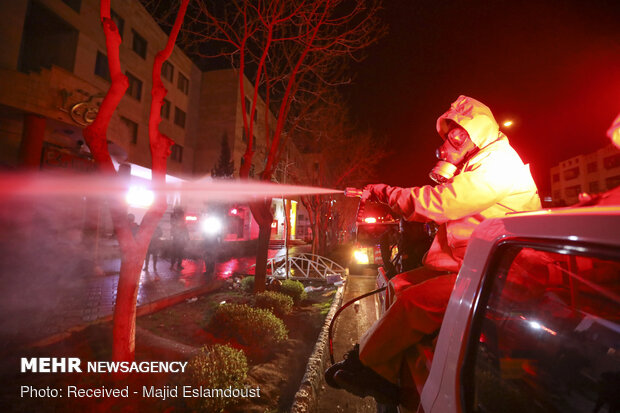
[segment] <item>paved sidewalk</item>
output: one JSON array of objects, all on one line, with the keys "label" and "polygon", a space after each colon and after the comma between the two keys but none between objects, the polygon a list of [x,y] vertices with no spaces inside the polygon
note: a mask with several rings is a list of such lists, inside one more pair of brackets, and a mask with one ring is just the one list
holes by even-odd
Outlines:
[{"label": "paved sidewalk", "polygon": [[[113,313],[120,270],[120,258],[109,257],[100,263],[104,275],[96,276],[66,276],[55,281],[46,279],[47,274],[41,274],[36,279],[24,281],[24,286],[13,284],[10,299],[21,304],[12,314],[0,314],[0,337],[6,350],[42,342],[103,319],[110,319]],[[254,274],[255,256],[233,258],[217,264],[215,275],[208,276],[204,274],[204,261],[184,259],[182,271],[170,269],[170,260],[159,258],[156,272],[152,272],[152,262],[147,271],[142,270],[137,300],[138,311],[148,306],[165,305],[219,288],[226,279],[230,279],[235,274]],[[270,257],[285,255],[285,249],[273,249],[268,252]]]}]

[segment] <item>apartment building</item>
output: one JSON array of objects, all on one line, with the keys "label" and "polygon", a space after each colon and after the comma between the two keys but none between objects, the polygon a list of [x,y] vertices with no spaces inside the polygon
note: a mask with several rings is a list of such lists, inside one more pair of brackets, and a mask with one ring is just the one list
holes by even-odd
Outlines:
[{"label": "apartment building", "polygon": [[551,179],[552,199],[554,205],[571,205],[578,201],[578,195],[582,192],[593,194],[604,192],[620,185],[620,151],[614,145],[610,144],[592,153],[579,155],[563,161],[551,168]]},{"label": "apartment building", "polygon": [[[231,69],[225,69],[204,72],[202,76],[201,89],[201,99],[199,108],[200,120],[200,130],[197,136],[195,152],[200,161],[194,164],[194,175],[199,176],[209,175],[219,156],[222,137],[228,138],[235,169],[235,173],[237,177],[247,145],[247,139],[244,130],[242,107],[242,99],[245,99],[246,114],[250,113],[254,88],[247,78],[244,78],[244,88],[245,96],[241,96],[238,71]],[[265,123],[265,113],[267,112],[271,134],[276,123],[275,118],[262,99],[258,97],[255,112],[253,147],[255,152],[250,170],[250,176],[256,175],[262,171],[264,161],[268,150],[267,145],[267,133]]]},{"label": "apartment building", "polygon": [[[234,176],[239,177],[239,169],[242,164],[248,141],[244,131],[242,101],[244,99],[246,114],[250,114],[254,88],[247,78],[244,78],[244,96],[242,96],[239,84],[239,73],[232,69],[224,69],[205,72],[202,75],[199,112],[199,130],[196,137],[194,172],[195,177],[209,176],[219,157],[223,138],[228,140],[234,167]],[[253,146],[254,154],[250,171],[250,177],[257,177],[263,170],[269,149],[267,136],[273,136],[276,120],[259,95],[256,103],[253,132]],[[280,162],[275,168],[272,180],[281,183],[292,183],[289,177],[300,164],[302,157],[294,144],[288,142],[282,153]],[[272,202],[272,211],[274,215],[272,226],[272,239],[283,239],[285,232],[285,213],[282,199],[274,198]],[[298,234],[307,234],[307,224],[299,230],[297,214],[303,215],[303,208],[298,208],[299,200],[295,198],[292,202],[291,223],[291,235],[294,239]],[[256,224],[248,219],[243,219],[246,224],[243,233],[247,236],[256,237],[259,230]],[[246,217],[250,214],[248,208],[241,205],[234,209],[240,217]],[[265,123],[265,114],[267,114],[269,125],[269,132]]]},{"label": "apartment building", "polygon": [[[49,167],[88,168],[89,158],[83,143],[82,129],[94,120],[103,97],[110,85],[105,39],[100,21],[100,2],[96,0],[30,0],[0,2],[0,12],[7,23],[0,26],[0,36],[3,46],[0,56],[0,139],[0,164],[10,168],[22,165]],[[111,13],[123,40],[120,49],[121,68],[129,80],[129,87],[110,123],[108,136],[111,154],[114,160],[137,169],[150,169],[148,130],[152,68],[155,54],[164,47],[168,37],[138,1],[113,0]],[[192,138],[197,130],[197,115],[201,77],[201,71],[178,47],[162,69],[163,82],[168,91],[162,112],[160,130],[175,141],[168,165],[169,174],[181,177],[192,174],[194,159]]]},{"label": "apartment building", "polygon": [[[3,47],[0,51],[0,167],[4,169],[27,167],[38,169],[65,169],[80,172],[92,170],[94,165],[82,133],[83,128],[94,121],[100,104],[110,85],[105,39],[100,20],[100,0],[21,0],[0,2],[0,12],[5,22],[0,28],[0,37]],[[161,132],[173,139],[175,143],[168,161],[168,180],[209,177],[220,153],[222,137],[228,138],[237,177],[247,143],[244,131],[238,73],[232,69],[202,72],[180,48],[176,47],[162,69],[162,80],[168,91],[162,110]],[[108,144],[111,156],[121,171],[129,172],[132,183],[145,184],[150,178],[151,160],[148,135],[152,68],[155,55],[165,46],[168,37],[138,0],[111,0],[111,15],[122,37],[120,49],[121,70],[128,77],[129,86],[111,120],[108,131]],[[258,174],[263,169],[267,145],[265,114],[267,110],[271,127],[276,120],[259,97],[254,132],[254,158],[250,175]],[[247,207],[240,204],[236,214],[243,223],[243,231],[237,231],[239,238],[254,238],[258,230]],[[204,204],[175,194],[167,200],[170,206],[181,204],[197,213]],[[245,102],[250,102],[254,91],[251,83],[245,78]],[[134,213],[139,222],[146,206],[134,207],[130,204],[128,212]],[[281,234],[282,217],[275,226]],[[278,201],[274,201],[274,212],[278,211]]]}]

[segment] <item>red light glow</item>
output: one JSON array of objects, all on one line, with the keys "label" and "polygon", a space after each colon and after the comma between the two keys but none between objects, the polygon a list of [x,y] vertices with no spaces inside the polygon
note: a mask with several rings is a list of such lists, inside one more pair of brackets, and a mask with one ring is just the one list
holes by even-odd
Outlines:
[{"label": "red light glow", "polygon": [[236,215],[238,214],[238,210],[235,208],[234,208],[230,210],[230,214],[232,215]]},{"label": "red light glow", "polygon": [[376,218],[372,217],[368,217],[364,219],[364,222],[367,223],[376,223]]},{"label": "red light glow", "polygon": [[193,216],[189,215],[185,217],[185,220],[188,221],[196,221],[198,220],[197,216]]}]

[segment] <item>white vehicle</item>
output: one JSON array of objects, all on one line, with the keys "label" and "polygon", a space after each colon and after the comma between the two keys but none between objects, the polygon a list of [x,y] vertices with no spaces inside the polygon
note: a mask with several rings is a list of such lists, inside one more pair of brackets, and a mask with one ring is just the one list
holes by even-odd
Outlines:
[{"label": "white vehicle", "polygon": [[[410,366],[410,372],[420,393],[419,412],[430,413],[465,412],[469,413],[618,412],[620,403],[620,206],[597,206],[540,211],[484,221],[475,231],[469,245],[439,332],[426,381],[420,380],[419,367]],[[401,406],[400,411],[411,411]]]}]

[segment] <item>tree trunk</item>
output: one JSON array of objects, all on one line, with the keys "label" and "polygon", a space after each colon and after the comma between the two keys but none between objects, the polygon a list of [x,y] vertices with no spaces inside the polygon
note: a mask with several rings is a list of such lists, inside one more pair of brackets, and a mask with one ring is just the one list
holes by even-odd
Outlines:
[{"label": "tree trunk", "polygon": [[271,213],[271,197],[263,201],[250,203],[250,209],[259,226],[259,235],[257,247],[255,271],[255,275],[254,292],[261,292],[265,290],[266,282],[266,272],[268,253],[269,241],[271,233],[271,224],[273,220],[273,217]]},{"label": "tree trunk", "polygon": [[113,360],[120,361],[129,361],[134,360],[135,348],[136,303],[141,269],[146,251],[144,253],[136,252],[135,256],[125,258],[121,261],[121,265],[117,295],[113,318]]},{"label": "tree trunk", "polygon": [[[166,209],[166,202],[163,194],[158,194],[154,203],[146,213],[136,235],[132,234],[126,218],[126,211],[117,199],[112,199],[110,203],[113,225],[118,238],[121,254],[121,268],[114,312],[113,339],[113,360],[118,361],[133,361],[135,353],[135,337],[136,305],[141,269],[148,246],[154,231]],[[122,40],[115,24],[110,15],[110,0],[101,0],[100,12],[106,43],[111,85],[102,102],[95,121],[83,130],[83,134],[99,170],[109,176],[118,176],[111,159],[108,148],[107,134],[109,123],[129,84],[127,77],[121,72],[119,48]],[[149,118],[149,139],[152,161],[152,183],[161,184],[165,183],[166,165],[172,141],[158,131],[162,103],[166,92],[161,81],[161,65],[171,55],[189,0],[183,0],[165,48],[156,55],[153,68],[153,80],[151,110]]]},{"label": "tree trunk", "polygon": [[259,233],[257,249],[255,273],[254,293],[256,293],[264,291],[266,286],[266,271],[268,255],[268,250],[271,231],[271,225],[259,224]]}]

